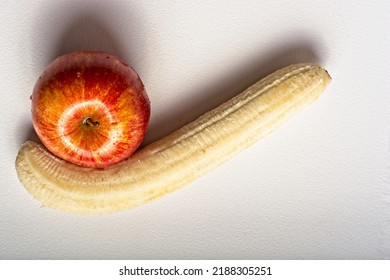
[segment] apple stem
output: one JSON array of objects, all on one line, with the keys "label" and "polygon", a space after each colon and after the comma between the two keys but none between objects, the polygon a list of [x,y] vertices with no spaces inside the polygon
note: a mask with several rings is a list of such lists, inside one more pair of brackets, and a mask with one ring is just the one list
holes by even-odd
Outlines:
[{"label": "apple stem", "polygon": [[87,126],[98,126],[99,124],[99,122],[95,121],[90,117],[88,117],[83,120],[83,124]]}]

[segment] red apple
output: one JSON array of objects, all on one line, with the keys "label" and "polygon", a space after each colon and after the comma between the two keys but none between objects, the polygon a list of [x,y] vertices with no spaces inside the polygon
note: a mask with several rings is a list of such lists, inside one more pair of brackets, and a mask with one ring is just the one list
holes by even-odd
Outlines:
[{"label": "red apple", "polygon": [[120,59],[107,53],[90,51],[83,51],[63,55],[53,61],[39,78],[35,85],[32,96],[32,116],[33,124],[38,136],[47,149],[60,158],[80,166],[98,168],[104,168],[115,164],[131,156],[142,142],[149,122],[150,114],[150,103],[142,82],[136,72]]}]

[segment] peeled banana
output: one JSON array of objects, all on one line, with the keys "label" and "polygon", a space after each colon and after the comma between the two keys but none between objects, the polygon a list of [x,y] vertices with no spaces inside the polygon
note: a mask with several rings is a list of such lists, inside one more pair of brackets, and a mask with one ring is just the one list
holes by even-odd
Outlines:
[{"label": "peeled banana", "polygon": [[329,75],[320,65],[310,64],[296,64],[280,69],[259,81],[235,97],[167,136],[137,151],[131,158],[112,167],[104,169],[96,169],[80,167],[67,162],[56,157],[40,144],[30,141],[23,144],[16,158],[16,169],[19,180],[26,189],[45,206],[73,213],[110,213],[133,208],[141,205],[173,191],[215,168],[255,142],[270,133],[306,106],[318,98],[332,80]]}]

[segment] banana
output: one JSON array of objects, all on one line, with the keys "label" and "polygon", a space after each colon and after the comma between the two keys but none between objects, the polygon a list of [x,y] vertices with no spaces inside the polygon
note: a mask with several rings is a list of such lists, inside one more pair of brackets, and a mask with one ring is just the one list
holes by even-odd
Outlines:
[{"label": "banana", "polygon": [[167,136],[139,150],[129,159],[107,169],[94,169],[77,166],[56,157],[40,144],[28,141],[22,145],[16,159],[16,169],[19,180],[29,193],[41,202],[45,206],[68,212],[96,214],[111,213],[137,207],[173,191],[210,171],[231,158],[236,154],[270,133],[306,106],[318,98],[332,80],[329,75],[321,66],[313,64],[295,64],[281,69],[260,80],[235,97]]}]

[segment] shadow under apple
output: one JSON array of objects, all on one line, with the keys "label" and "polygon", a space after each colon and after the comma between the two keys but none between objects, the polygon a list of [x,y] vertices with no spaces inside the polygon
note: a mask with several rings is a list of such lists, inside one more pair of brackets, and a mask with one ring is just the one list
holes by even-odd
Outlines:
[{"label": "shadow under apple", "polygon": [[[110,3],[110,10],[107,12],[107,5],[99,1],[72,1],[58,2],[56,1],[51,3],[40,3],[41,7],[38,7],[39,14],[36,18],[35,23],[31,28],[32,49],[30,52],[30,59],[33,63],[32,68],[33,72],[31,76],[38,78],[46,66],[56,58],[66,53],[84,50],[92,50],[108,52],[121,58],[133,67],[137,64],[135,57],[131,54],[140,53],[140,49],[143,43],[141,28],[142,21],[138,19],[138,14],[135,9],[136,7],[119,2],[114,2]],[[40,142],[38,137],[32,125],[31,117],[28,121],[24,118],[21,122],[20,127],[26,132],[20,144],[28,140]],[[129,25],[131,21],[131,27],[128,34],[118,34],[117,30],[120,30],[119,25]],[[140,45],[138,47],[130,46],[124,46],[127,41]],[[32,94],[33,87],[30,92],[26,94],[26,99]],[[137,38],[133,40],[129,40],[132,35]],[[122,38],[126,35],[126,41]],[[128,50],[134,50],[134,53]]]}]

